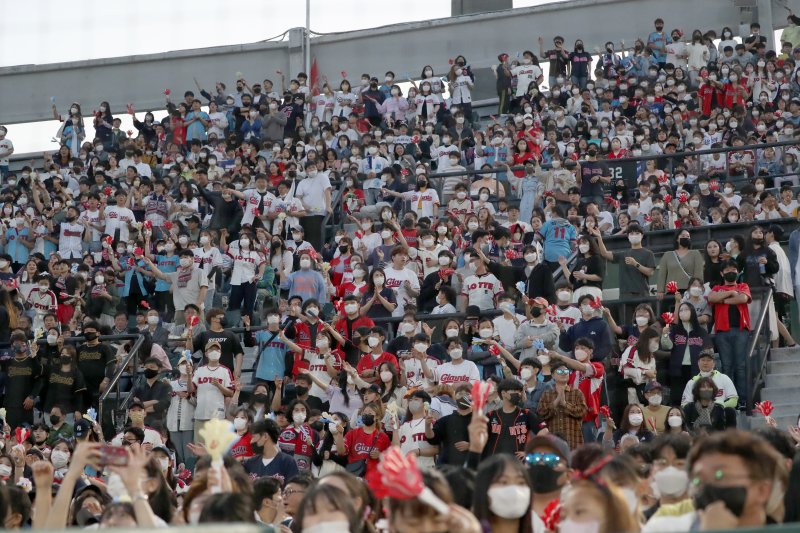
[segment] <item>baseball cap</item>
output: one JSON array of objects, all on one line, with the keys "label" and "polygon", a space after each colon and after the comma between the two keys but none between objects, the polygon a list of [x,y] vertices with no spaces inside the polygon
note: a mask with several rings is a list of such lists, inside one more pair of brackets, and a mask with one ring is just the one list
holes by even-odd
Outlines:
[{"label": "baseball cap", "polygon": [[647,383],[645,387],[644,392],[650,392],[654,390],[662,390],[662,385],[656,381],[651,381]]},{"label": "baseball cap", "polygon": [[145,405],[144,404],[141,400],[135,399],[133,400],[132,400],[128,407],[129,410],[135,408],[140,408],[144,410],[145,409]]},{"label": "baseball cap", "polygon": [[88,435],[91,430],[91,423],[87,420],[81,419],[76,421],[74,425],[74,434],[76,439],[82,439]]},{"label": "baseball cap", "polygon": [[540,435],[532,438],[527,446],[527,450],[544,447],[551,449],[554,453],[562,458],[567,464],[569,467],[570,459],[570,452],[569,445],[562,439],[554,435]]}]

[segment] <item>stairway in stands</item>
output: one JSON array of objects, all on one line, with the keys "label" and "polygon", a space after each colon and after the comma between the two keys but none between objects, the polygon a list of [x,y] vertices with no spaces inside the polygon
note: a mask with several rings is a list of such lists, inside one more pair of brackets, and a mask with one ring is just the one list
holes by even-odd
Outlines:
[{"label": "stairway in stands", "polygon": [[[788,425],[797,425],[797,419],[800,412],[800,347],[792,348],[773,348],[770,352],[765,381],[765,387],[761,392],[761,401],[769,400],[773,403],[775,408],[771,416],[776,420],[779,428],[785,430]],[[751,419],[751,426],[755,428],[764,425],[764,418],[756,414]]]}]

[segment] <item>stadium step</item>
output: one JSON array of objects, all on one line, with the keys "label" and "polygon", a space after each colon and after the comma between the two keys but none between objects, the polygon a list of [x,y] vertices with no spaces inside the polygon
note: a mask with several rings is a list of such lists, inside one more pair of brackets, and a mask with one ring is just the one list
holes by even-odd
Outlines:
[{"label": "stadium step", "polygon": [[767,374],[789,374],[795,372],[800,372],[800,360],[796,361],[774,361],[774,360],[767,363]]},{"label": "stadium step", "polygon": [[[797,415],[789,416],[774,416],[772,417],[776,420],[778,429],[784,430],[785,431],[787,427],[796,425],[797,421]],[[766,427],[766,419],[760,415],[755,415],[750,418],[750,429],[756,429]]]},{"label": "stadium step", "polygon": [[798,368],[800,368],[800,347],[795,347],[791,348],[774,348],[770,350],[770,362],[788,362],[792,361],[798,363]]},{"label": "stadium step", "polygon": [[766,387],[770,388],[773,387],[795,387],[795,391],[798,385],[800,385],[800,373],[796,367],[793,372],[785,373],[774,373],[768,372],[766,376]]},{"label": "stadium step", "polygon": [[797,386],[768,386],[761,391],[761,396],[762,400],[771,400],[774,404],[791,405],[795,404],[800,405],[800,395]]}]

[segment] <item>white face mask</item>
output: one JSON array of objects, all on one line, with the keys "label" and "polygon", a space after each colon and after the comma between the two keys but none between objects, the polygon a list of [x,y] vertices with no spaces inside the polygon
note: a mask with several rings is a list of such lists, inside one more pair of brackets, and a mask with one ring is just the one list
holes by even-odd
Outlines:
[{"label": "white face mask", "polygon": [[292,419],[294,423],[299,425],[304,423],[306,419],[306,413],[304,412],[294,412],[292,415]]},{"label": "white face mask", "polygon": [[589,252],[590,248],[590,245],[588,244],[581,244],[578,246],[580,253],[584,254]]},{"label": "white face mask", "polygon": [[631,425],[636,426],[638,426],[642,424],[643,420],[643,415],[640,413],[631,413],[628,418]]},{"label": "white face mask", "polygon": [[575,353],[575,357],[578,361],[583,362],[587,361],[589,358],[589,353],[586,351],[582,349],[577,349],[573,352]]},{"label": "white face mask", "polygon": [[704,290],[700,287],[698,287],[694,286],[696,287],[691,287],[689,290],[691,296],[693,296],[697,297],[702,295]]},{"label": "white face mask", "polygon": [[637,326],[642,327],[648,324],[649,321],[647,317],[639,316],[638,315],[635,319]]},{"label": "white face mask", "polygon": [[379,343],[380,342],[378,338],[376,337],[369,337],[367,343],[368,341],[368,345],[372,348],[376,347]]},{"label": "white face mask", "polygon": [[517,519],[523,516],[529,508],[531,503],[530,488],[524,485],[508,485],[506,486],[494,486],[490,487],[487,493],[490,499],[489,508],[492,513],[499,517],[509,519]]},{"label": "white face mask", "polygon": [[662,396],[660,395],[652,395],[648,400],[649,404],[653,406],[660,406],[662,402]]},{"label": "white face mask", "polygon": [[345,521],[336,521],[322,522],[311,527],[303,528],[301,533],[350,533],[350,525],[348,521],[344,520]]},{"label": "white face mask", "polygon": [[689,478],[688,474],[685,470],[677,468],[673,466],[669,466],[655,473],[654,478],[655,483],[660,493],[666,496],[675,497],[685,493],[689,485]]},{"label": "white face mask", "polygon": [[630,243],[636,245],[636,244],[640,244],[642,240],[642,235],[636,234],[632,234],[628,236],[628,238]]},{"label": "white face mask", "polygon": [[452,360],[459,360],[462,358],[463,354],[463,350],[460,348],[455,348],[450,351],[449,354]]},{"label": "white face mask", "polygon": [[50,459],[55,469],[59,469],[64,468],[68,465],[69,459],[69,453],[61,450],[56,450],[51,453]]},{"label": "white face mask", "polygon": [[445,333],[447,338],[453,338],[458,336],[460,331],[456,328],[450,328],[445,331]]},{"label": "white face mask", "polygon": [[529,253],[524,255],[524,258],[526,262],[531,263],[535,262],[537,259],[537,255],[534,251],[534,253]]},{"label": "white face mask", "polygon": [[486,339],[492,337],[493,333],[493,329],[489,328],[483,328],[479,330],[479,334],[482,339]]},{"label": "white face mask", "polygon": [[311,266],[311,261],[308,259],[301,259],[300,262],[300,267],[303,269],[309,269]]},{"label": "white face mask", "polygon": [[388,371],[384,371],[380,372],[380,377],[381,381],[387,383],[391,381],[393,377],[393,376],[392,372]]},{"label": "white face mask", "polygon": [[345,312],[348,314],[353,314],[357,312],[358,310],[358,304],[354,303],[349,303],[345,305]]},{"label": "white face mask", "polygon": [[381,287],[379,286],[383,286],[384,281],[384,277],[380,276],[375,276],[373,279],[375,285]]},{"label": "white face mask", "polygon": [[600,522],[598,521],[579,522],[572,520],[562,520],[559,524],[559,531],[562,533],[600,533]]},{"label": "white face mask", "polygon": [[321,350],[326,349],[329,347],[329,341],[326,337],[321,337],[316,340],[316,347]]},{"label": "white face mask", "polygon": [[238,417],[234,419],[233,424],[235,430],[240,431],[244,429],[247,425],[247,420],[244,418],[238,418]]},{"label": "white face mask", "polygon": [[190,267],[194,261],[190,258],[186,257],[180,259],[180,263],[181,267],[186,268]]},{"label": "white face mask", "polygon": [[532,376],[533,375],[533,371],[528,367],[524,367],[520,372],[520,377],[525,381],[529,380]]},{"label": "white face mask", "polygon": [[558,291],[557,296],[559,300],[560,301],[564,302],[568,302],[570,299],[570,291],[562,290],[563,291]]},{"label": "white face mask", "polygon": [[57,335],[48,335],[47,338],[47,343],[50,345],[55,345],[57,341]]},{"label": "white face mask", "polygon": [[219,360],[221,356],[221,352],[217,350],[212,350],[207,353],[207,356],[210,361],[217,361]]},{"label": "white face mask", "polygon": [[420,342],[414,344],[414,349],[418,352],[422,353],[426,353],[428,348],[428,345],[424,343]]},{"label": "white face mask", "polygon": [[584,314],[592,314],[594,313],[594,309],[589,305],[585,305],[587,304],[581,306],[581,312]]},{"label": "white face mask", "polygon": [[673,415],[668,417],[667,421],[669,426],[674,428],[679,427],[681,427],[683,422],[682,417],[677,415]]},{"label": "white face mask", "polygon": [[147,316],[147,323],[150,325],[157,325],[159,322],[159,317],[157,316]]}]

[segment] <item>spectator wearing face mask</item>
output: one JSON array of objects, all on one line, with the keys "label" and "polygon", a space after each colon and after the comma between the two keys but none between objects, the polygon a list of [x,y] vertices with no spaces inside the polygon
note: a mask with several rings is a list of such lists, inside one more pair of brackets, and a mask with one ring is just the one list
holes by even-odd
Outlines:
[{"label": "spectator wearing face mask", "polygon": [[630,249],[611,252],[607,250],[599,230],[595,229],[589,231],[596,237],[600,255],[607,260],[614,262],[624,261],[620,271],[620,299],[641,297],[649,295],[649,279],[655,271],[656,267],[655,260],[653,253],[642,246],[643,231],[638,224],[632,224],[627,228],[628,239],[631,245]]},{"label": "spectator wearing face mask", "polygon": [[195,432],[196,438],[200,435],[199,431],[203,426],[205,422],[213,418],[224,418],[225,412],[225,399],[234,395],[234,380],[230,369],[220,363],[222,352],[222,346],[218,341],[212,340],[205,345],[205,353],[207,360],[207,364],[201,366],[193,373],[192,380],[193,387],[196,391],[197,403],[195,413]]}]

